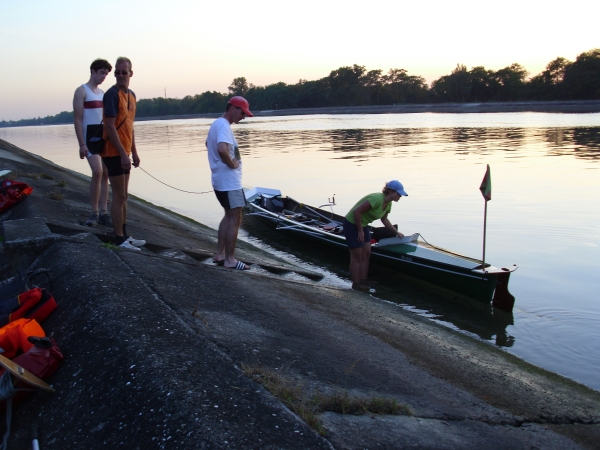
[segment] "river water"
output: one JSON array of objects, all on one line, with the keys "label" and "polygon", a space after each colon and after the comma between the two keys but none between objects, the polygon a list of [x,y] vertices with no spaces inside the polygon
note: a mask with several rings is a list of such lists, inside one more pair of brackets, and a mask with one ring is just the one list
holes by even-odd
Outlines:
[{"label": "river water", "polygon": [[[501,268],[516,263],[520,268],[512,274],[509,289],[516,298],[513,316],[476,311],[467,303],[451,300],[383,272],[373,274],[380,287],[373,301],[390,301],[440,323],[494,344],[528,361],[600,390],[600,203],[597,198],[600,187],[600,114],[491,113],[487,114],[423,114],[321,115],[251,118],[234,127],[243,159],[244,185],[274,188],[309,205],[320,206],[335,196],[335,213],[344,214],[362,195],[379,191],[387,180],[400,179],[409,195],[394,205],[390,217],[406,235],[418,232],[430,243],[474,257],[482,257],[484,201],[479,189],[487,163],[492,168],[492,199],[488,204],[486,261]],[[212,193],[200,194],[212,189],[204,142],[211,119],[137,122],[136,139],[144,170],[132,171],[130,193],[216,228],[223,213]],[[246,217],[240,237],[325,274],[324,283],[348,287],[348,255],[313,250],[286,240],[284,235]],[[0,138],[63,166],[88,175],[88,163],[80,160],[72,125],[0,129]],[[194,195],[170,188],[150,176],[178,189],[199,193]]]}]

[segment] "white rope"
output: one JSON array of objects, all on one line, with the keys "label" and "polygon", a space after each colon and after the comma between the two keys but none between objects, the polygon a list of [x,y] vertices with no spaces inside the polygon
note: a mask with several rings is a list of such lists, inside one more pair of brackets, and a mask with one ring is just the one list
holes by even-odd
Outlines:
[{"label": "white rope", "polygon": [[149,173],[140,166],[137,167],[140,168],[140,169],[152,178],[162,184],[175,190],[177,190],[185,193],[196,194],[206,194],[211,192],[215,192],[213,190],[201,192],[196,192],[184,190],[170,185],[158,179]]}]

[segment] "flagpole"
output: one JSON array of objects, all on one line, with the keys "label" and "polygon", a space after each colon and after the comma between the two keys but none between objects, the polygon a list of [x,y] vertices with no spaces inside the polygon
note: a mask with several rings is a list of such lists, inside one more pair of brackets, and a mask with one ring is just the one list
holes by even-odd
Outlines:
[{"label": "flagpole", "polygon": [[482,270],[482,272],[485,273],[485,259],[486,239],[487,217],[487,204],[490,199],[491,201],[491,192],[492,188],[491,183],[491,176],[489,164],[488,163],[484,177],[480,186],[480,190],[485,200],[484,219],[483,244]]},{"label": "flagpole", "polygon": [[487,205],[488,201],[487,200],[485,201],[484,218],[483,241],[483,251],[482,266],[482,270],[485,274],[485,260],[486,240],[486,235],[487,215]]}]

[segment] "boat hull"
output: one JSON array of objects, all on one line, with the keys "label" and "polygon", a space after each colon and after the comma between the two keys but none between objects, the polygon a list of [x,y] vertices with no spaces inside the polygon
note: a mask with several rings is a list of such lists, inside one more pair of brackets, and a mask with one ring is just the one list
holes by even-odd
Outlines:
[{"label": "boat hull", "polygon": [[454,268],[436,264],[432,261],[424,260],[405,255],[392,255],[379,249],[372,249],[371,262],[396,271],[408,276],[427,282],[434,286],[440,286],[460,296],[471,298],[489,304],[493,296],[497,280],[498,274],[489,274],[475,275],[468,271],[461,271]]},{"label": "boat hull", "polygon": [[[421,240],[390,245],[383,245],[387,240],[383,239],[371,247],[371,263],[419,281],[449,294],[470,300],[475,300],[485,307],[493,301],[494,306],[510,312],[514,304],[514,298],[508,291],[507,287],[510,274],[516,267],[500,269],[486,264],[485,270],[481,270],[482,261],[464,256],[431,245]],[[327,246],[342,251],[348,251],[342,229],[343,217],[321,209],[302,204],[288,197],[283,198],[272,192],[272,197],[263,198],[260,194],[253,194],[248,197],[249,202],[247,208],[248,214],[258,217],[292,236],[309,241],[321,246]],[[275,207],[270,199],[275,200]]]}]

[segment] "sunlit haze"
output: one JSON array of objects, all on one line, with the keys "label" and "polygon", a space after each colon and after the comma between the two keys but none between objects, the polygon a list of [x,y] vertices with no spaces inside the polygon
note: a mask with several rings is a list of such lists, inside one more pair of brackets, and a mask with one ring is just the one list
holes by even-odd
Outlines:
[{"label": "sunlit haze", "polygon": [[[517,62],[534,75],[542,71],[547,63],[559,56],[574,60],[578,54],[600,46],[596,22],[600,8],[597,2],[574,0],[558,7],[551,3],[514,1],[486,2],[465,0],[416,2],[384,1],[366,3],[334,1],[277,2],[271,1],[231,1],[227,2],[179,0],[160,2],[106,0],[92,4],[72,1],[2,1],[0,39],[0,120],[11,120],[50,115],[72,110],[72,99],[75,88],[88,80],[90,63],[99,56],[113,63],[119,55],[132,59],[134,74],[130,85],[139,99],[165,96],[179,98],[210,90],[224,93],[234,77],[246,77],[249,83],[262,86],[282,81],[292,84],[302,79],[311,80],[322,78],[341,66],[364,65],[368,69],[404,68],[412,75],[422,75],[428,83],[453,71],[457,63],[497,70]],[[105,90],[113,84],[112,72],[101,87]]]}]

